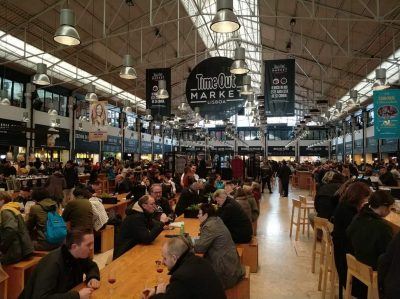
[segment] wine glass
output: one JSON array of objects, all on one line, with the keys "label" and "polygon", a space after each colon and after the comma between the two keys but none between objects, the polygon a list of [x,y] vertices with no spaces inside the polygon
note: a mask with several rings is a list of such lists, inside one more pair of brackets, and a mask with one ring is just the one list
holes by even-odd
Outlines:
[{"label": "wine glass", "polygon": [[155,262],[156,264],[157,280],[157,284],[163,283],[162,282],[162,275],[161,275],[164,269],[162,262],[160,260],[156,260]]},{"label": "wine glass", "polygon": [[116,277],[116,272],[115,268],[110,268],[109,272],[108,273],[108,277],[107,275],[108,282],[110,285],[109,292],[110,298],[114,297],[112,296],[114,292],[115,284],[117,280]]}]

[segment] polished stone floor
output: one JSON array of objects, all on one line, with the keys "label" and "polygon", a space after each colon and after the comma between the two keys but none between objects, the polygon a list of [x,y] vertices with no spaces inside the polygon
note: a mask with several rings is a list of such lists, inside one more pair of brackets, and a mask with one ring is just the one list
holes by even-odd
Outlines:
[{"label": "polished stone floor", "polygon": [[290,299],[321,298],[321,293],[317,291],[318,279],[318,274],[311,274],[311,251],[313,240],[313,232],[311,228],[310,232],[310,238],[308,238],[306,232],[304,236],[300,233],[299,241],[294,241],[294,233],[291,239],[289,236],[291,209],[292,209],[291,198],[298,198],[298,195],[309,195],[307,190],[294,189],[290,188],[289,197],[284,199],[280,196],[276,186],[270,195],[268,191],[263,194],[261,205],[261,211],[258,223],[258,232],[257,236],[259,247],[259,272],[251,275],[251,299]]},{"label": "polished stone floor", "polygon": [[[290,188],[289,198],[280,198],[277,186],[274,186],[272,195],[265,191],[261,203],[261,211],[258,223],[258,232],[257,236],[259,247],[259,268],[258,273],[251,274],[251,299],[292,299],[321,298],[321,292],[317,292],[318,274],[311,274],[311,251],[313,239],[312,237],[313,233],[311,228],[310,234],[310,238],[300,233],[300,237],[298,241],[294,241],[294,234],[291,239],[289,236],[290,220],[292,205],[289,199],[296,198],[300,195],[309,195],[307,190],[294,189]],[[96,255],[95,259],[100,268],[111,261],[112,251]]]}]

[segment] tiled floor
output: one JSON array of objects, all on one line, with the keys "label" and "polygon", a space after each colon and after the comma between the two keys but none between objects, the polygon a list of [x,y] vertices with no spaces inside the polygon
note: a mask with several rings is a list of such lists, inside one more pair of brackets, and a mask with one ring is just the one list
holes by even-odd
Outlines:
[{"label": "tiled floor", "polygon": [[[251,274],[251,299],[292,299],[321,298],[321,293],[317,291],[318,275],[311,273],[311,251],[313,239],[313,233],[311,229],[309,238],[301,233],[298,242],[294,241],[294,234],[291,239],[289,236],[289,229],[291,210],[291,198],[298,198],[298,195],[308,195],[308,191],[290,188],[289,199],[279,197],[278,188],[274,187],[273,194],[264,193],[261,203],[261,212],[258,224],[258,233],[257,237],[259,246],[259,268],[258,273]],[[112,250],[105,253],[96,255],[95,259],[101,268],[111,261]],[[318,263],[316,271],[318,274]]]}]

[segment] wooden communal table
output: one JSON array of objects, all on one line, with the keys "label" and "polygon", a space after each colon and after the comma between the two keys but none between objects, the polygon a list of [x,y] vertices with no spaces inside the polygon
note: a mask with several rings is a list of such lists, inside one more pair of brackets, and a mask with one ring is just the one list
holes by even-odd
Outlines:
[{"label": "wooden communal table", "polygon": [[[179,227],[172,230],[165,230],[156,238],[152,244],[148,245],[137,245],[117,259],[112,262],[100,271],[101,277],[101,287],[93,292],[91,298],[99,299],[110,298],[114,299],[133,298],[140,298],[144,288],[157,286],[158,282],[162,282],[169,283],[168,271],[166,266],[161,274],[157,273],[156,268],[156,260],[162,261],[162,257],[161,252],[162,246],[167,239],[164,235],[169,234],[179,234]],[[199,221],[196,219],[187,219],[179,216],[175,221],[183,221],[185,226],[185,231],[192,236],[197,236],[199,231]],[[111,286],[108,282],[109,272],[115,272],[116,282]],[[81,284],[74,289],[78,290],[85,285]]]},{"label": "wooden communal table", "polygon": [[390,212],[390,213],[385,219],[390,226],[392,227],[393,233],[394,235],[400,231],[400,214],[394,212]]},{"label": "wooden communal table", "polygon": [[127,206],[130,202],[130,200],[127,200],[126,197],[128,193],[124,193],[122,194],[118,194],[117,196],[118,202],[115,204],[103,204],[104,207],[107,212],[114,210],[116,214],[120,215],[123,218],[125,218],[125,211],[127,207]]}]

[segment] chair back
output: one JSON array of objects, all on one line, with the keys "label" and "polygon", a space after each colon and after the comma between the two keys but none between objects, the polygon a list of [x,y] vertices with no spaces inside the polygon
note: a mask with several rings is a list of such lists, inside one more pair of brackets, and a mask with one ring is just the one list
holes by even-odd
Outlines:
[{"label": "chair back", "polygon": [[306,204],[307,202],[307,200],[305,196],[300,195],[299,197],[299,201],[303,204]]},{"label": "chair back", "polygon": [[374,273],[373,268],[357,260],[354,256],[350,254],[346,254],[346,257],[348,269],[354,277],[355,277],[366,285],[372,285]]},{"label": "chair back", "polygon": [[301,201],[297,199],[292,199],[292,201],[293,207],[300,208],[301,206]]},{"label": "chair back", "polygon": [[315,230],[319,229],[323,230],[323,227],[328,226],[329,220],[325,218],[319,217],[314,217],[314,228]]}]

